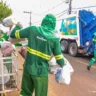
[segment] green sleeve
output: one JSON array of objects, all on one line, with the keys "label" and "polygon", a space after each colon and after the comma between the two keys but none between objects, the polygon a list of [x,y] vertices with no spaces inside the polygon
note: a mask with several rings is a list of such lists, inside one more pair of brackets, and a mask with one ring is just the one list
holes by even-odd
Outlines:
[{"label": "green sleeve", "polygon": [[58,64],[62,67],[66,64],[64,64],[64,59],[63,55],[61,51],[61,48],[59,39],[57,39],[54,45],[53,53],[55,57]]},{"label": "green sleeve", "polygon": [[[0,38],[0,42],[7,41],[9,37],[7,34],[8,33],[4,33],[2,37]],[[0,47],[1,49],[1,45],[0,43]]]},{"label": "green sleeve", "polygon": [[29,27],[22,29],[17,28],[17,25],[12,31],[10,37],[13,38],[18,38],[16,39],[23,38],[28,38],[30,30],[30,27]]},{"label": "green sleeve", "polygon": [[5,34],[0,38],[0,41],[8,41],[9,35],[8,37],[7,33],[3,33]]},{"label": "green sleeve", "polygon": [[22,43],[19,43],[19,42],[14,45],[16,46],[22,46]]}]

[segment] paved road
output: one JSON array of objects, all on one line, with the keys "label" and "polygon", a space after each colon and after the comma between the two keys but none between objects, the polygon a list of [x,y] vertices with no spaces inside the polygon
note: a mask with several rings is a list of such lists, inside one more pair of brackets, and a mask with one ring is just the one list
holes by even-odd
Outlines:
[{"label": "paved road", "polygon": [[54,79],[54,75],[49,75],[50,79],[49,80],[50,84],[49,82],[49,93],[51,92],[52,95],[48,95],[51,96],[96,96],[96,64],[94,64],[94,65],[91,69],[91,71],[89,71],[86,69],[86,65],[87,66],[90,59],[90,58],[85,56],[81,57],[80,56],[78,57],[72,57],[68,55],[65,54],[64,56],[70,61],[74,69],[75,70],[73,74],[72,73],[71,84],[69,85],[63,85],[56,83]]},{"label": "paved road", "polygon": [[[89,57],[84,57],[86,56],[80,57],[81,56],[77,57],[72,57],[66,54],[64,56],[70,61],[75,71],[74,72],[72,75],[71,81],[70,85],[66,85],[58,84],[55,80],[55,76],[53,74],[49,74],[49,87],[48,96],[96,96],[96,64],[94,64],[94,65],[91,69],[91,71],[89,71],[86,69],[86,65],[87,66],[90,59]],[[20,56],[19,59],[21,61],[20,64],[20,73],[22,77],[22,68],[23,60]],[[19,92],[19,91],[15,92],[12,92],[7,95],[9,96],[18,96]]]}]

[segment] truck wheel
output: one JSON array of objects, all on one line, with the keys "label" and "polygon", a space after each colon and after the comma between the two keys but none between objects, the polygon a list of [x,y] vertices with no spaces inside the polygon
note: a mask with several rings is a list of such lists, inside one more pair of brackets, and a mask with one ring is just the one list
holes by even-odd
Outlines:
[{"label": "truck wheel", "polygon": [[68,50],[68,41],[66,40],[61,40],[60,45],[61,43],[61,49],[63,53],[66,53]]},{"label": "truck wheel", "polygon": [[76,55],[77,57],[78,51],[77,44],[75,42],[71,42],[73,43],[70,43],[68,50],[68,51],[70,55],[75,57]]}]

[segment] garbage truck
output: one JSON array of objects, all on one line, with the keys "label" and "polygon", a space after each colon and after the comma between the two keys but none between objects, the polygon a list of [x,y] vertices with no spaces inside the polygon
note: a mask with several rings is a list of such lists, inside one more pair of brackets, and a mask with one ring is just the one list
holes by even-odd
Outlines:
[{"label": "garbage truck", "polygon": [[92,41],[93,36],[94,38],[94,34],[96,31],[96,17],[92,11],[84,10],[80,10],[75,13],[76,14],[71,14],[64,17],[64,20],[63,18],[61,22],[60,35],[60,39],[61,49],[63,53],[68,53],[72,56],[77,56],[78,54],[79,53],[89,55],[93,55],[94,51],[94,43]]}]

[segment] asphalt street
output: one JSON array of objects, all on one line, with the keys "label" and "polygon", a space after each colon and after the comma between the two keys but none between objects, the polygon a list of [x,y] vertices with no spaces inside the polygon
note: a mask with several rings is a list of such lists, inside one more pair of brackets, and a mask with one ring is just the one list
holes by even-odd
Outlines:
[{"label": "asphalt street", "polygon": [[95,63],[89,72],[86,68],[89,62],[89,61],[91,58],[87,56],[84,56],[72,57],[67,54],[64,54],[64,55],[69,61],[74,69],[74,73],[72,74],[71,81],[70,85],[67,85],[59,84],[53,79],[55,78],[54,75],[49,75],[49,94],[51,91],[52,95],[50,93],[49,96],[96,96],[96,65]]},{"label": "asphalt street", "polygon": [[[86,67],[87,67],[88,64],[90,59],[92,58],[88,56],[83,56],[73,57],[67,54],[64,54],[64,56],[68,59],[72,66],[74,70],[74,72],[71,77],[71,83],[68,85],[61,84],[57,83],[55,79],[55,75],[53,74],[49,74],[49,81],[48,96],[96,96],[96,62],[93,66],[89,72]],[[21,81],[23,68],[22,65],[23,67],[23,62],[24,62],[23,58],[19,55],[18,57],[20,65],[19,63],[19,69],[20,73],[19,71],[20,75],[19,73],[20,79],[20,83]],[[8,93],[8,96],[18,96],[19,92],[20,91],[15,91],[17,92],[12,92]]]}]

